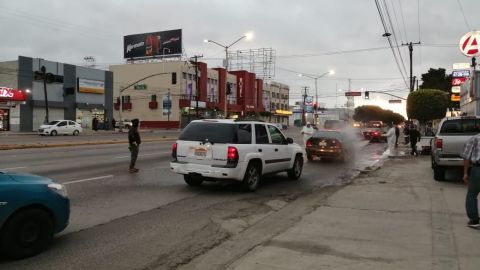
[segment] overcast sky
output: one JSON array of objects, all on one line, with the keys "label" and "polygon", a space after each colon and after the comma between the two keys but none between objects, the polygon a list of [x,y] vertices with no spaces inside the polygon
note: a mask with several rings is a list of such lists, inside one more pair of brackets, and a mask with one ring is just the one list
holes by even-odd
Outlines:
[{"label": "overcast sky", "polygon": [[[123,63],[123,35],[177,29],[183,29],[183,45],[186,56],[201,54],[210,67],[221,66],[224,49],[202,41],[206,38],[228,45],[247,32],[254,31],[254,38],[248,41],[242,40],[230,50],[241,50],[263,48],[272,48],[277,51],[275,80],[290,85],[292,99],[300,99],[302,86],[309,86],[309,95],[315,95],[314,79],[300,78],[297,73],[320,75],[331,69],[335,69],[335,76],[326,76],[318,80],[318,90],[319,102],[325,102],[328,107],[343,106],[345,102],[342,92],[349,88],[349,79],[352,90],[359,91],[391,90],[392,94],[407,97],[408,91],[386,38],[381,36],[385,32],[374,0],[303,0],[296,1],[274,0],[186,0],[168,1],[156,0],[148,1],[96,0],[69,1],[61,0],[32,0],[12,1],[2,0],[0,4],[0,61],[15,60],[21,55],[74,64],[83,65],[85,56],[93,56],[100,67]],[[469,61],[459,51],[458,44],[461,37],[468,31],[480,28],[480,0],[378,0],[381,5],[387,4],[398,44],[422,41],[414,47],[414,75],[418,78],[430,68],[444,68],[451,72],[452,63]],[[360,97],[355,98],[355,104],[375,104],[386,107],[390,97],[373,93],[369,102]],[[404,68],[409,71],[408,47],[400,47]],[[404,111],[405,103],[388,107],[399,112]],[[388,24],[388,15],[383,7],[383,14]]]}]

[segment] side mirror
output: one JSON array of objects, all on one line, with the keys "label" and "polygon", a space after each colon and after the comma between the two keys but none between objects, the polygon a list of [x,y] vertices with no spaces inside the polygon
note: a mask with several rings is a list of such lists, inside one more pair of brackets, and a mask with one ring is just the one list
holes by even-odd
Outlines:
[{"label": "side mirror", "polygon": [[288,144],[292,144],[293,143],[293,139],[291,138],[287,138],[287,142]]}]

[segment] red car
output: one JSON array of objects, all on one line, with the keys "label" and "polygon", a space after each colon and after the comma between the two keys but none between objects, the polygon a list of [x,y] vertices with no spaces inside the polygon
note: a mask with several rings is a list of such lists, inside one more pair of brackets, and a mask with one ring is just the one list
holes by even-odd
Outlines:
[{"label": "red car", "polygon": [[353,142],[352,138],[345,133],[341,131],[328,130],[316,132],[311,138],[307,140],[306,145],[306,151],[308,160],[310,161],[317,157],[321,158],[322,160],[327,159],[332,159],[339,160],[343,162],[350,160],[353,156]]}]

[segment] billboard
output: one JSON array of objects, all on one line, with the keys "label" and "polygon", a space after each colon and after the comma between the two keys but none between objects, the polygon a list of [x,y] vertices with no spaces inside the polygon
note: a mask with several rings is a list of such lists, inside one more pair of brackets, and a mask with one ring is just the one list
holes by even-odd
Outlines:
[{"label": "billboard", "polygon": [[178,55],[182,53],[182,29],[175,29],[177,30],[172,30],[157,32],[137,34],[124,36],[124,58],[136,58],[171,55]]},{"label": "billboard", "polygon": [[94,80],[88,79],[78,78],[78,92],[82,93],[99,94],[104,94],[105,90],[105,85],[104,81]]}]

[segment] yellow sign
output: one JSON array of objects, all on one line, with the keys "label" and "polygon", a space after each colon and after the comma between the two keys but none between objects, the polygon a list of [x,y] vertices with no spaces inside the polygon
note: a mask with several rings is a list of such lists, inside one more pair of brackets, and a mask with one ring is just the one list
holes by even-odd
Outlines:
[{"label": "yellow sign", "polygon": [[460,101],[460,95],[458,95],[452,94],[451,97],[451,101]]},{"label": "yellow sign", "polygon": [[275,114],[282,115],[291,115],[293,114],[292,111],[284,110],[277,110],[276,109]]}]

